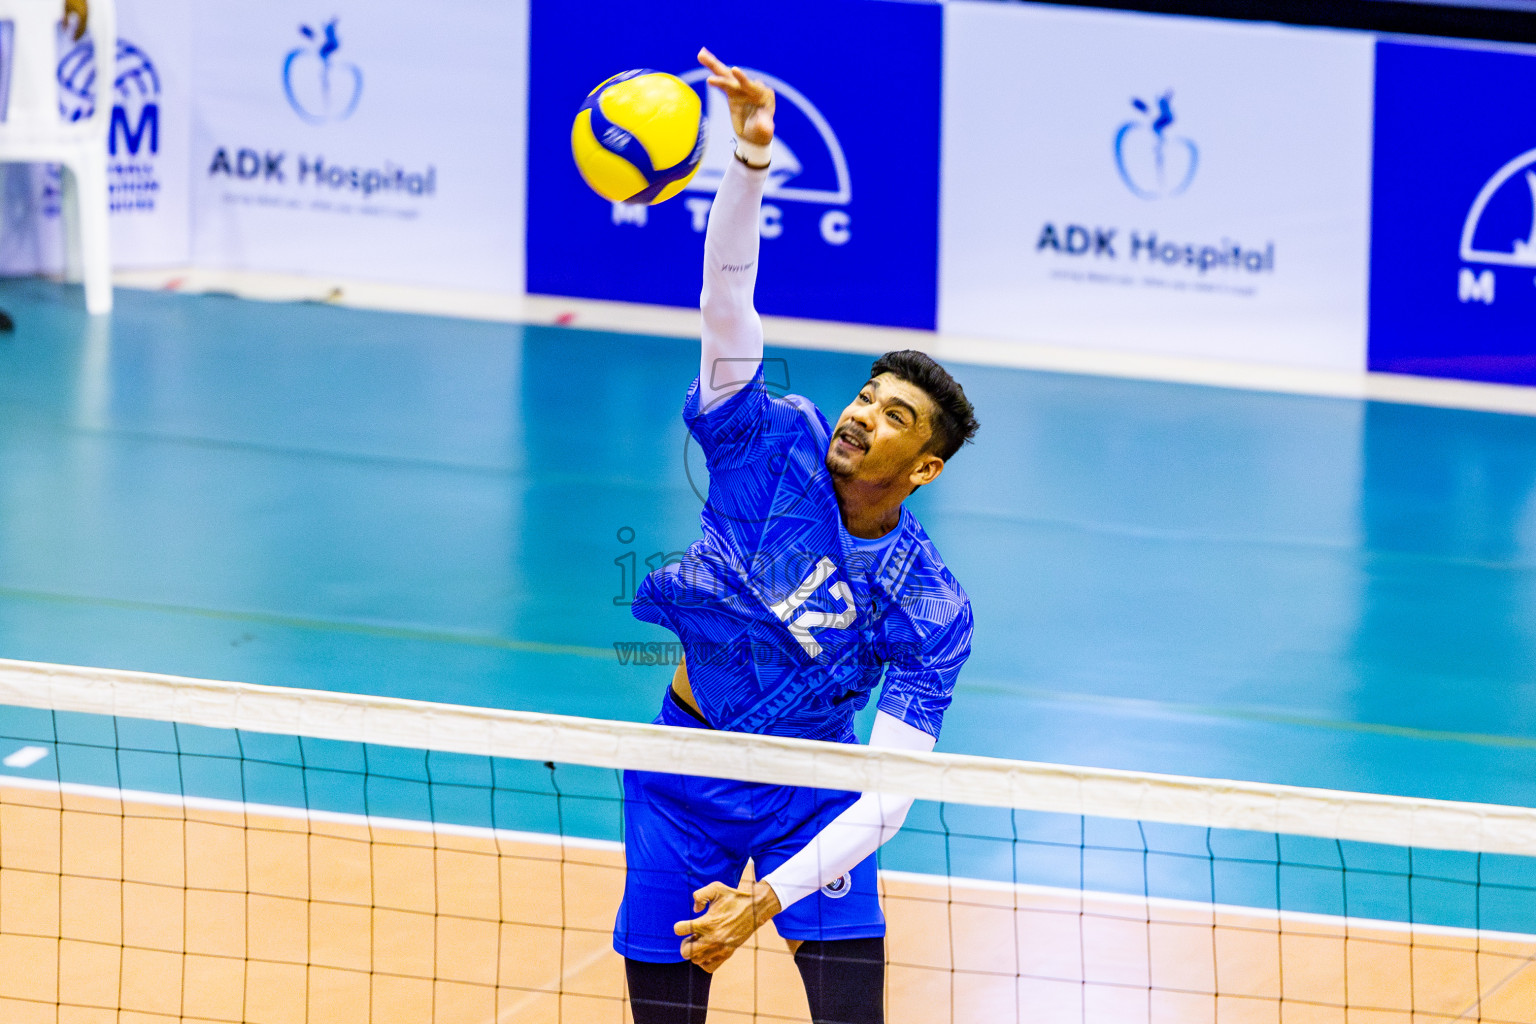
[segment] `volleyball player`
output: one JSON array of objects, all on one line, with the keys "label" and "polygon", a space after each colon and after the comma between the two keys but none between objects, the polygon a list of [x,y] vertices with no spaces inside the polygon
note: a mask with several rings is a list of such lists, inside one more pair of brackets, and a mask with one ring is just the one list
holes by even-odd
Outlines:
[{"label": "volleyball player", "polygon": [[[952,376],[921,352],[903,351],[883,355],[833,426],[802,396],[773,396],[764,385],[762,327],[752,302],[758,264],[760,207],[771,164],[775,96],[769,87],[701,50],[699,58],[728,99],[737,145],[710,211],[706,235],[700,374],[685,398],[684,418],[711,472],[702,535],[681,561],[650,574],[638,591],[633,614],[674,631],[685,653],[656,721],[667,724],[856,743],[852,718],[884,676],[870,746],[931,751],[970,642],[972,619],[968,598],[903,500],[931,482],[978,427],[970,403]],[[613,940],[626,965],[635,1024],[697,1024],[704,1021],[711,973],[769,918],[792,948],[816,1024],[867,1024],[883,1020],[884,921],[877,898],[874,852],[901,827],[911,800],[654,773],[625,773],[627,877]],[[757,881],[738,884],[750,857]]]}]

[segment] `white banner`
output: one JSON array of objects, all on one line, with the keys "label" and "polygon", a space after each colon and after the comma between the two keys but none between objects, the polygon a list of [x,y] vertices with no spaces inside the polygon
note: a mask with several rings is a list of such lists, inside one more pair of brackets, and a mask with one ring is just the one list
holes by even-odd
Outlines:
[{"label": "white banner", "polygon": [[187,265],[191,258],[189,167],[191,128],[192,64],[192,0],[126,0],[118,8],[119,38],[113,119],[109,136],[108,176],[114,264],[124,267]]},{"label": "white banner", "polygon": [[945,333],[1120,350],[1359,370],[1365,366],[1374,40],[1364,34],[1013,4],[955,1],[945,5],[945,115],[938,326]]},{"label": "white banner", "polygon": [[197,7],[193,151],[193,261],[202,266],[341,275],[501,292],[522,290],[528,10],[526,0],[489,4],[464,0],[441,0],[433,4],[347,0],[321,5],[299,0],[206,0]]},{"label": "white banner", "polygon": [[[111,91],[108,172],[111,244],[114,266],[131,268],[184,265],[190,261],[188,174],[192,43],[191,0],[125,0],[118,6],[118,42]],[[60,172],[56,166],[11,164],[3,166],[4,222],[0,226],[0,273],[25,274],[60,271],[63,266]],[[60,35],[60,102],[65,115],[85,114],[99,100],[96,56],[88,38],[79,43]]]}]

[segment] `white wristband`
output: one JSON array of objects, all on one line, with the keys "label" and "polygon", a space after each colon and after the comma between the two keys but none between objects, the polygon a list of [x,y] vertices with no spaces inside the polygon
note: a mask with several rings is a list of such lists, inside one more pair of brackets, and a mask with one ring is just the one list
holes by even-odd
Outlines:
[{"label": "white wristband", "polygon": [[766,144],[757,144],[735,137],[736,155],[754,169],[761,169],[767,167],[771,160],[771,141]]}]

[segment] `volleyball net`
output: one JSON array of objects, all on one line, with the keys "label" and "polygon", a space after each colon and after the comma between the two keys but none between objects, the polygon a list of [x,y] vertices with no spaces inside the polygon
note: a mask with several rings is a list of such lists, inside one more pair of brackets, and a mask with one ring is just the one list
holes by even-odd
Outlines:
[{"label": "volleyball net", "polygon": [[[426,1022],[627,1021],[623,966],[609,939],[624,880],[621,771],[642,770],[917,797],[904,829],[881,850],[881,890],[888,923],[886,1001],[888,1021],[1177,1022],[1458,1020],[1531,1024],[1536,1011],[1536,810],[859,747],[115,671],[0,661],[0,1018],[9,1021]],[[711,1021],[808,1020],[797,968],[769,923],[714,976]]]}]

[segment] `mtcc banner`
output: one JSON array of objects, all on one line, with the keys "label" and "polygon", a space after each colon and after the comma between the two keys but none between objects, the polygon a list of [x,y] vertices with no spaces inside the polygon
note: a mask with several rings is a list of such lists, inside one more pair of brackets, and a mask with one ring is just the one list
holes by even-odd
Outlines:
[{"label": "mtcc banner", "polygon": [[1037,6],[955,1],[945,4],[944,165],[939,328],[948,333],[1097,348],[1347,369],[1363,368],[1370,160],[1372,40],[1366,35]]},{"label": "mtcc banner", "polygon": [[1530,113],[1531,82],[1536,80],[1536,56],[1526,53],[1383,42],[1378,46],[1370,336],[1371,369],[1536,385],[1536,151],[1536,121]]},{"label": "mtcc banner", "polygon": [[[771,84],[778,94],[773,162],[760,225],[763,244],[757,307],[765,313],[920,328],[934,327],[939,163],[940,7],[873,0],[794,0],[773,10],[775,25],[816,25],[815,31],[764,30],[761,12],[693,0],[669,8],[666,18],[636,19],[630,6],[611,0],[579,4],[539,0],[533,4],[529,166],[528,287],[533,292],[691,307],[699,300],[703,230],[722,172],[733,157],[732,131],[724,96],[706,87],[695,57],[701,42]],[[573,164],[569,143],[572,119],[588,91],[611,75],[640,65],[677,74],[700,91],[708,121],[708,144],[701,168],[682,195],[654,207],[607,203],[586,187]],[[850,84],[849,67],[898,67],[903,81],[899,129],[871,111],[865,86]]]}]

